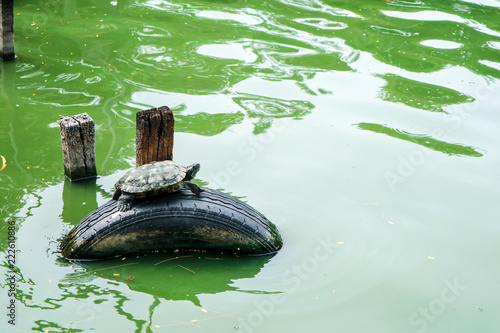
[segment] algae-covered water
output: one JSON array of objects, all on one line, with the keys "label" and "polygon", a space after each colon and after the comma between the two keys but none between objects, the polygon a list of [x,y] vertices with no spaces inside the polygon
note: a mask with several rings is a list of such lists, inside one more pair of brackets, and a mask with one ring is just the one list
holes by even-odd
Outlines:
[{"label": "algae-covered water", "polygon": [[[163,1],[47,1],[16,1],[15,6],[16,60],[1,65],[0,121],[0,224],[1,267],[0,294],[0,332],[365,332],[497,332],[500,327],[499,203],[500,185],[500,1],[494,0],[379,0]],[[285,246],[275,256],[251,257],[193,252],[132,256],[99,262],[70,263],[61,257],[58,246],[63,236],[87,214],[111,198],[114,183],[135,163],[135,115],[137,111],[168,105],[176,115],[174,159],[181,164],[202,163],[195,182],[237,196],[267,216],[280,230]],[[58,118],[87,112],[96,123],[97,180],[71,183],[64,178]],[[8,263],[15,249],[15,273]]]}]

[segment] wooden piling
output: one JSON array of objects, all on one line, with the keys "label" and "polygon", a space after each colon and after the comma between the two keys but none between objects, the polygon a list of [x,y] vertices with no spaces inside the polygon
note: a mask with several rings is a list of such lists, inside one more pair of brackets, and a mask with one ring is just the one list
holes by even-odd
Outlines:
[{"label": "wooden piling", "polygon": [[174,121],[173,112],[166,106],[161,107],[138,112],[136,116],[136,166],[140,166],[154,161],[173,160],[173,145]]},{"label": "wooden piling", "polygon": [[64,167],[65,173],[71,181],[94,177],[97,175],[96,169],[95,150],[95,140],[94,136],[95,132],[93,119],[88,114],[84,113],[78,115],[66,117],[57,122],[60,126],[62,143],[63,157]]},{"label": "wooden piling", "polygon": [[0,0],[0,55],[3,60],[11,60],[15,58],[14,47],[14,5],[14,0]]}]

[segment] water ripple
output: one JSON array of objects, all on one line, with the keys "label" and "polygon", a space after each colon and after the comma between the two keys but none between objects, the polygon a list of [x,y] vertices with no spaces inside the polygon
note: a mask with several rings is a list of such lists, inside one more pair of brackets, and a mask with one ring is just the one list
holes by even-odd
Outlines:
[{"label": "water ripple", "polygon": [[432,39],[428,40],[425,40],[419,43],[422,45],[438,49],[457,49],[463,46],[463,44],[451,41],[443,40]]},{"label": "water ripple", "polygon": [[327,20],[328,19],[318,18],[298,18],[300,19],[295,19],[295,22],[297,22],[314,27],[319,29],[328,30],[340,30],[348,28],[348,26],[346,23]]},{"label": "water ripple", "polygon": [[202,10],[204,11],[196,12],[196,16],[210,19],[215,20],[224,20],[233,21],[241,24],[248,25],[257,25],[262,23],[263,21],[262,19],[256,16],[243,12],[235,13],[231,13],[219,11],[212,11]]},{"label": "water ripple", "polygon": [[234,59],[243,61],[251,63],[257,60],[257,55],[250,50],[247,45],[236,43],[230,43],[226,44],[211,44],[201,45],[196,52],[202,55],[218,58],[227,59]]},{"label": "water ripple", "polygon": [[467,23],[467,20],[457,15],[442,12],[433,10],[424,10],[422,11],[413,12],[393,11],[381,11],[385,16],[396,18],[408,20],[429,21],[449,21],[459,23]]},{"label": "water ripple", "polygon": [[299,8],[303,10],[310,11],[314,11],[322,13],[326,13],[333,16],[355,18],[363,18],[359,15],[350,10],[343,8],[333,7],[326,4],[322,1],[318,0],[281,0],[282,3]]},{"label": "water ripple", "polygon": [[428,135],[411,133],[401,130],[388,127],[384,125],[371,123],[360,123],[356,126],[363,130],[367,130],[386,135],[398,139],[411,142],[424,147],[450,155],[461,155],[473,157],[480,157],[484,155],[476,148],[460,144],[452,143],[441,140]]}]

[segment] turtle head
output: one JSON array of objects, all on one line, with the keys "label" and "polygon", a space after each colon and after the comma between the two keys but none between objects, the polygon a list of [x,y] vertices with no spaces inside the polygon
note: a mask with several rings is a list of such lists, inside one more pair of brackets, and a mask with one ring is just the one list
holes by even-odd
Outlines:
[{"label": "turtle head", "polygon": [[199,163],[195,163],[187,167],[186,176],[186,180],[190,180],[194,178],[199,170],[200,170],[200,166],[201,167]]}]

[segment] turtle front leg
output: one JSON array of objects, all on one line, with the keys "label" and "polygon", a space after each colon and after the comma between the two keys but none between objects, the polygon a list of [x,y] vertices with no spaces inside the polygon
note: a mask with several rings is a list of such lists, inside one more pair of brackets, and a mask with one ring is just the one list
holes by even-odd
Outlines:
[{"label": "turtle front leg", "polygon": [[122,193],[118,199],[117,206],[119,211],[124,212],[125,212],[131,209],[132,203],[136,195],[127,193],[128,194]]},{"label": "turtle front leg", "polygon": [[115,200],[118,200],[122,193],[120,189],[116,189],[114,193],[112,198]]},{"label": "turtle front leg", "polygon": [[185,181],[184,183],[184,187],[189,189],[190,191],[196,195],[201,195],[199,194],[205,190],[203,189],[194,183],[193,183],[189,181]]}]

